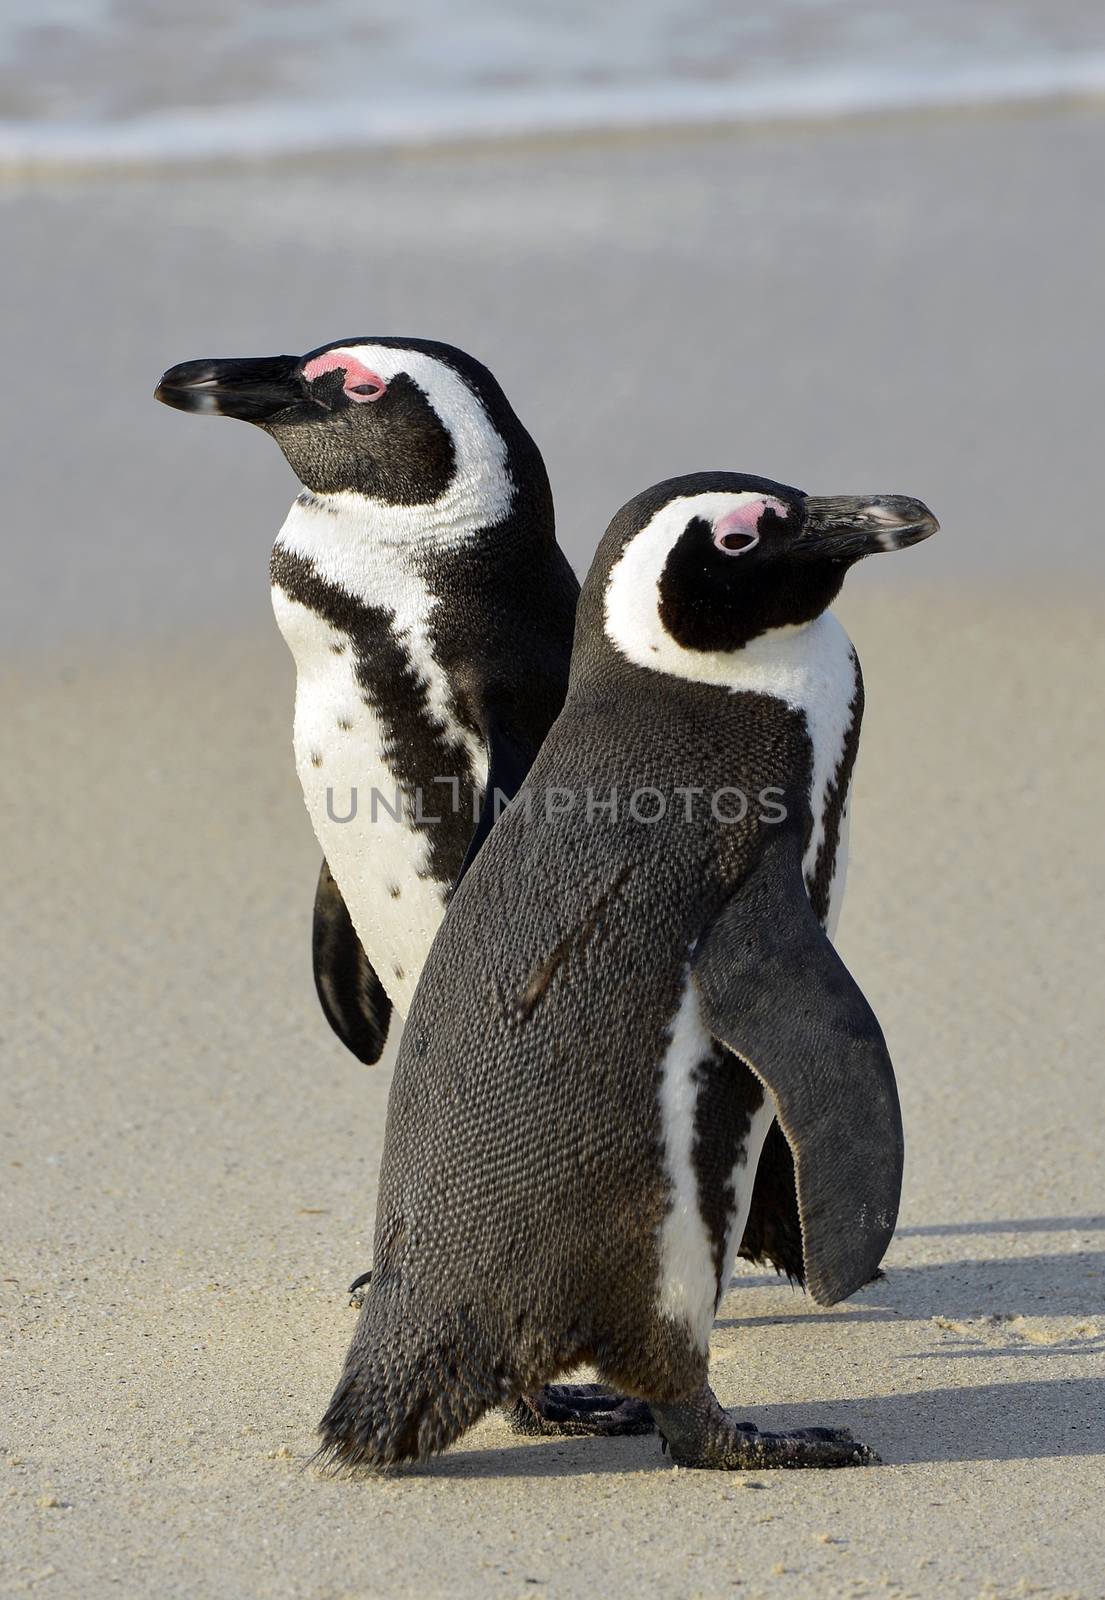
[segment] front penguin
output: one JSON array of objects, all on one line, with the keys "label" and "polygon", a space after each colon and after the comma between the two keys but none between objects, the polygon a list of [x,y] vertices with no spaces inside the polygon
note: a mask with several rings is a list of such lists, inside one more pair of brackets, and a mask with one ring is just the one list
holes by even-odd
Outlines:
[{"label": "front penguin", "polygon": [[647,1401],[677,1463],[707,1467],[838,1466],[876,1459],[843,1429],[767,1435],[723,1412],[707,1383],[709,1332],[749,1218],[760,1153],[776,1118],[795,1174],[762,1197],[761,1233],[772,1232],[771,1208],[797,1205],[802,1277],[819,1304],[846,1298],[873,1277],[895,1228],[904,1149],[894,1076],[879,1025],[823,930],[841,881],[841,824],[858,729],[859,671],[847,636],[827,610],[855,559],[925,539],[938,526],[923,504],[900,497],[821,499],[761,478],[713,472],[667,481],[634,498],[610,523],[581,595],[567,702],[521,791],[470,868],[430,953],[408,1020],[391,1092],[376,1222],[375,1274],[341,1379],[321,1425],[324,1455],[346,1464],[390,1465],[443,1449],[488,1409],[589,1360],[604,1380]]}]

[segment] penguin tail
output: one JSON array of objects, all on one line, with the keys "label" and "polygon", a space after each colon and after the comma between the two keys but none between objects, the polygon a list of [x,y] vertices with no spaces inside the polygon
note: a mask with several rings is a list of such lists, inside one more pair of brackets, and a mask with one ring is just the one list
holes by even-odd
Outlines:
[{"label": "penguin tail", "polygon": [[386,1469],[426,1459],[454,1442],[488,1410],[503,1402],[513,1391],[501,1353],[495,1355],[491,1340],[471,1315],[453,1308],[438,1308],[422,1317],[409,1304],[398,1314],[380,1293],[370,1291],[343,1372],[319,1427],[322,1441],[315,1458],[320,1465],[338,1470],[361,1468]]}]

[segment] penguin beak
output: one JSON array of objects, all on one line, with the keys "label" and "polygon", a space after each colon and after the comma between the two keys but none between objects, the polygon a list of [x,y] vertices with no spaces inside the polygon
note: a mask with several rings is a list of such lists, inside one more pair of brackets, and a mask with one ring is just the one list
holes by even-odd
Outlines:
[{"label": "penguin beak", "polygon": [[938,531],[939,524],[929,509],[919,500],[897,495],[807,497],[805,501],[806,520],[793,551],[821,559],[852,561],[876,552],[897,550],[920,542]]},{"label": "penguin beak", "polygon": [[278,356],[273,358],[200,360],[181,363],[165,371],[153,396],[166,405],[183,411],[221,415],[257,423],[264,422],[291,408],[302,406],[310,398],[301,370],[301,358]]}]

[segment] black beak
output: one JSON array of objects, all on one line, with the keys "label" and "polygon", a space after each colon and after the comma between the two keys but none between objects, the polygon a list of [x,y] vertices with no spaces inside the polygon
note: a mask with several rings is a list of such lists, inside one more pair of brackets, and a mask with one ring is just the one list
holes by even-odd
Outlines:
[{"label": "black beak", "polygon": [[920,542],[938,531],[939,524],[927,507],[919,500],[897,495],[808,497],[805,502],[806,520],[795,550],[820,559],[851,561],[872,553],[897,550]]},{"label": "black beak", "polygon": [[154,393],[156,399],[169,406],[184,411],[221,415],[257,423],[270,420],[283,411],[300,406],[310,398],[301,369],[301,359],[289,356],[278,357],[188,361],[174,366],[164,373]]}]

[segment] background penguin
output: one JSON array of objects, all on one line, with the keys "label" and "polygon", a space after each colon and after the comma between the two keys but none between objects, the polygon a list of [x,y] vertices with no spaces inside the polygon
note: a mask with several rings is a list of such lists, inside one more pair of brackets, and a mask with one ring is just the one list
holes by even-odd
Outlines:
[{"label": "background penguin", "polygon": [[604,1379],[647,1399],[676,1462],[711,1467],[851,1465],[875,1458],[843,1429],[767,1435],[723,1412],[707,1383],[709,1333],[747,1218],[759,1150],[776,1115],[795,1160],[804,1281],[821,1304],[848,1296],[873,1276],[894,1229],[903,1143],[893,1072],[876,1019],[830,944],[821,923],[839,883],[840,822],[859,721],[859,673],[849,640],[827,610],[854,559],[924,539],[938,526],[923,504],[899,497],[820,499],[763,479],[719,472],[668,481],[635,498],[610,523],[581,596],[568,700],[528,779],[462,883],[424,969],[393,1078],[376,1222],[375,1273],[342,1376],[322,1423],[323,1454],[346,1463],[393,1464],[443,1448],[491,1406],[589,1359]]},{"label": "background penguin", "polygon": [[[415,339],[374,338],[337,341],[301,357],[188,361],[166,371],[155,394],[170,407],[249,420],[273,436],[304,486],[276,540],[271,561],[273,609],[297,664],[294,752],[307,808],[324,853],[314,906],[313,955],[316,989],[333,1030],[362,1061],[374,1062],[384,1049],[392,1008],[403,1017],[453,886],[494,820],[494,796],[514,794],[565,697],[578,583],[555,539],[552,498],[542,457],[490,372],[468,354],[445,344]],[[519,1431],[622,1432],[649,1428],[647,1411],[591,1386],[526,1396],[509,1419]]]},{"label": "background penguin", "polygon": [[270,566],[274,612],[297,665],[294,754],[308,812],[325,853],[315,901],[313,951],[317,992],[333,1029],[362,1061],[377,1061],[384,1047],[393,1005],[403,1016],[465,855],[477,848],[494,814],[479,807],[482,791],[514,793],[564,698],[578,584],[555,538],[552,499],[541,455],[488,369],[458,349],[423,340],[377,338],[338,341],[298,358],[203,360],[175,365],[161,378],[156,397],[177,409],[242,418],[271,433],[304,486],[277,538]]}]

